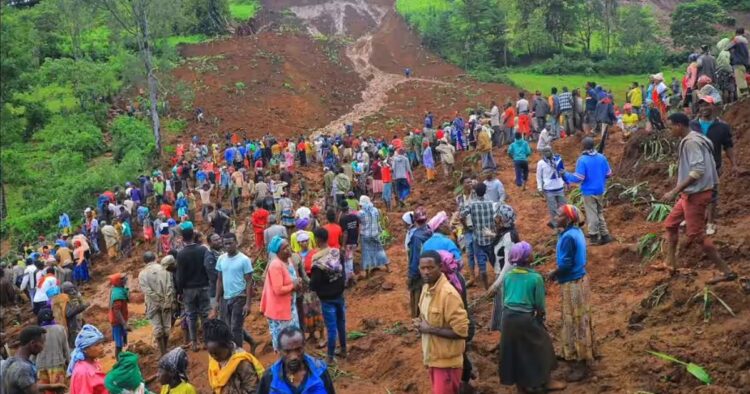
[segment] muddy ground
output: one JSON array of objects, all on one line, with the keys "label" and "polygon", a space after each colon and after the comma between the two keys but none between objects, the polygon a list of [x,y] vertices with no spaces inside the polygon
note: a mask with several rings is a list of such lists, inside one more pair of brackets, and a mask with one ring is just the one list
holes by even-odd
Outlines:
[{"label": "muddy ground", "polygon": [[[180,115],[189,121],[184,135],[166,135],[168,145],[186,141],[192,135],[221,140],[227,131],[242,131],[255,138],[268,131],[284,138],[314,131],[341,130],[344,122],[353,122],[358,133],[387,137],[421,125],[423,111],[430,110],[441,120],[470,108],[487,107],[492,99],[503,102],[516,96],[518,88],[475,82],[421,47],[418,39],[392,9],[391,1],[342,0],[334,2],[286,0],[264,2],[264,32],[254,36],[228,39],[181,48],[185,63],[173,75],[193,87],[196,106],[204,107],[209,123],[195,124],[188,109]],[[623,189],[645,181],[641,194],[659,196],[676,182],[669,175],[670,156],[654,162],[642,158],[642,137],[627,142],[615,131],[606,152],[615,172],[606,217],[616,242],[589,250],[588,270],[592,283],[594,323],[599,355],[591,378],[569,386],[564,393],[750,393],[750,310],[747,296],[736,282],[711,287],[731,308],[735,317],[715,301],[711,308],[712,316],[706,320],[702,300],[703,282],[716,273],[703,261],[699,252],[691,249],[680,262],[694,271],[672,279],[649,266],[661,257],[645,263],[637,253],[637,241],[647,233],[662,234],[661,224],[646,221],[649,207],[618,196]],[[349,357],[334,369],[338,393],[429,393],[427,372],[422,365],[420,343],[410,326],[401,212],[389,212],[390,230],[396,237],[387,250],[393,273],[378,273],[347,292],[347,328],[367,334],[362,338],[350,341]],[[725,171],[722,178],[719,230],[714,237],[722,255],[741,276],[750,276],[750,218],[746,192],[750,186],[750,176],[736,177]],[[548,221],[545,203],[535,192],[534,165],[528,191],[514,187],[512,164],[503,150],[495,151],[501,177],[517,215],[520,235],[542,256],[549,256],[538,269],[545,272],[554,268],[554,234],[544,225]],[[499,334],[487,330],[492,304],[481,299],[482,290],[471,287],[469,297],[479,329],[468,353],[478,369],[477,393],[509,393],[515,390],[499,385],[496,356]],[[440,210],[455,211],[453,180],[442,179],[431,186],[420,182],[424,170],[419,168],[410,206],[425,205],[431,215]],[[750,103],[746,101],[729,108],[723,117],[733,125],[737,155],[741,160],[750,153]],[[649,356],[646,350],[658,350],[706,367],[716,384],[704,386],[680,367]],[[150,326],[145,325],[131,332],[131,345],[142,355],[144,374],[153,374],[157,357],[150,341]],[[83,290],[96,304],[85,318],[106,328],[105,301],[109,292],[100,278]],[[119,270],[137,276],[143,251],[154,247],[139,245],[133,258],[118,263],[101,261],[94,264],[94,279]],[[255,310],[245,327],[264,342],[258,354],[266,365],[276,359],[270,347],[266,321]],[[559,286],[548,283],[548,327],[556,346],[559,329]],[[191,354],[190,380],[203,392],[208,392],[206,375],[207,353]],[[580,141],[574,136],[556,142],[555,149],[562,154],[571,170],[580,151]],[[479,169],[466,153],[457,155],[458,170],[470,175]],[[298,173],[319,190],[320,169],[301,169]],[[346,37],[336,43],[310,37],[309,31]],[[134,302],[133,319],[142,319],[143,305]],[[407,65],[415,71],[415,78],[408,80],[400,74]],[[175,329],[174,345],[183,342]],[[182,103],[174,96],[173,109]],[[558,374],[567,368],[562,362]]]}]

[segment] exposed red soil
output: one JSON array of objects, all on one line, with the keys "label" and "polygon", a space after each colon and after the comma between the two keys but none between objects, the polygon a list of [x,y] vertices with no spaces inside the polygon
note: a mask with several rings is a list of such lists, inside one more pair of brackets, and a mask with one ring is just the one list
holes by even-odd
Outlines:
[{"label": "exposed red soil", "polygon": [[[629,393],[643,391],[658,393],[750,393],[750,310],[747,297],[736,282],[712,286],[712,290],[730,305],[737,317],[732,317],[715,301],[711,320],[704,323],[702,299],[693,299],[714,270],[705,263],[698,263],[699,253],[682,259],[682,265],[696,267],[695,273],[670,279],[665,273],[651,270],[637,254],[636,243],[644,233],[662,233],[661,224],[647,222],[648,207],[630,204],[611,196],[606,218],[617,243],[590,249],[588,269],[592,286],[594,323],[599,355],[592,378],[568,386],[564,393]],[[196,125],[189,111],[182,114],[191,121],[183,136],[170,136],[170,143],[186,140],[195,133],[207,139],[230,130],[247,130],[249,136],[258,137],[267,130],[280,137],[295,136],[334,121],[363,99],[359,94],[365,86],[342,54],[342,67],[331,62],[317,42],[301,34],[266,32],[258,36],[224,40],[181,49],[185,57],[224,55],[215,62],[219,70],[200,73],[189,69],[189,61],[173,74],[196,87],[195,105],[203,107],[212,125]],[[390,229],[396,238],[387,250],[393,273],[378,273],[347,292],[347,328],[368,334],[350,342],[349,359],[341,361],[337,369],[346,372],[335,380],[338,393],[430,393],[430,387],[417,336],[410,329],[401,212],[389,212]],[[356,131],[388,138],[409,128],[420,127],[424,110],[432,110],[439,120],[469,108],[488,107],[491,99],[501,102],[516,95],[517,89],[501,85],[479,83],[461,76],[461,71],[424,51],[401,19],[390,13],[373,35],[373,65],[386,72],[399,73],[409,64],[418,77],[441,80],[449,85],[410,81],[390,89],[385,107],[354,125]],[[750,177],[733,177],[723,173],[718,234],[714,236],[723,256],[741,276],[750,276],[750,212],[746,206]],[[548,219],[544,201],[536,195],[533,174],[527,192],[514,187],[512,165],[505,152],[495,151],[502,179],[517,215],[520,236],[533,245],[536,253],[551,256],[539,269],[545,273],[554,266],[554,234],[544,225]],[[676,182],[666,175],[669,162],[651,163],[637,159],[639,150],[636,138],[626,143],[616,131],[611,137],[606,153],[616,172],[614,181],[628,186],[647,180],[650,193],[658,197]],[[478,370],[477,393],[510,393],[516,390],[499,385],[496,350],[500,336],[487,330],[492,304],[478,299],[483,292],[473,287],[468,294],[479,329],[468,353]],[[440,210],[454,211],[453,192],[455,184],[446,178],[429,185],[420,181],[425,171],[418,168],[411,206],[424,205],[431,215]],[[747,101],[732,106],[723,116],[733,125],[737,156],[741,159],[750,155],[750,106]],[[645,353],[655,349],[704,366],[715,380],[715,385],[703,386],[679,366],[671,365]],[[83,290],[97,305],[85,317],[105,329],[107,288],[100,279]],[[150,345],[148,326],[133,332],[145,376],[154,372],[157,356]],[[133,258],[115,263],[97,262],[94,266],[95,279],[123,269],[136,277],[144,247],[139,245]],[[559,286],[547,284],[548,328],[556,344],[560,325]],[[205,351],[191,356],[191,379],[202,392],[208,392]],[[573,136],[556,142],[555,149],[564,156],[568,170],[573,168],[580,151],[580,140]],[[254,310],[245,327],[267,344],[269,340],[266,321]],[[277,15],[290,6],[317,4],[321,1],[282,0],[264,3],[264,12]],[[364,34],[371,25],[364,17],[346,18],[351,34]],[[457,155],[457,169],[469,175],[479,169],[468,159],[472,152]],[[318,191],[321,171],[317,168],[298,171]],[[276,358],[266,344],[258,353],[266,365]],[[244,95],[221,89],[244,81]],[[657,303],[651,292],[662,284],[666,290]],[[142,317],[142,308],[134,304],[134,318]],[[534,174],[537,155],[533,155],[530,173]],[[294,84],[294,91],[283,88],[284,81]],[[283,64],[274,64],[274,55],[283,57]]]}]

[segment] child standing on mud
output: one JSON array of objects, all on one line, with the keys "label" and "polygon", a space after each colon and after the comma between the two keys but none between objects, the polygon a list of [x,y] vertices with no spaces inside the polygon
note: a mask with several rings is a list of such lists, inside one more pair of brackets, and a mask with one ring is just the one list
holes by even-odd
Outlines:
[{"label": "child standing on mud", "polygon": [[116,273],[109,276],[109,282],[112,287],[110,295],[109,312],[109,320],[112,327],[112,334],[115,345],[115,359],[127,344],[128,305],[129,299],[129,290],[126,286],[127,282],[127,275],[122,273]]}]

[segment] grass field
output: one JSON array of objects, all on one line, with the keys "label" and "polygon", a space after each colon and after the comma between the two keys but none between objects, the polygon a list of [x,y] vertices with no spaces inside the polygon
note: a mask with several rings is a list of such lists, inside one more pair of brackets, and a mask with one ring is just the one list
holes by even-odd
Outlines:
[{"label": "grass field", "polygon": [[259,11],[261,6],[259,0],[229,0],[229,6],[230,12],[232,19],[240,22],[244,22],[251,18]]},{"label": "grass field", "polygon": [[[636,81],[644,84],[648,84],[648,75],[644,74],[612,75],[585,75],[581,74],[563,75],[539,75],[520,71],[518,72],[510,72],[505,75],[518,87],[531,92],[539,90],[545,94],[549,94],[552,87],[557,87],[559,91],[564,85],[570,89],[577,88],[584,88],[586,81],[593,81],[607,89],[611,89],[615,97],[615,102],[622,102],[629,87]],[[681,80],[683,72],[676,69],[663,70],[666,84],[670,84],[673,76]]]}]

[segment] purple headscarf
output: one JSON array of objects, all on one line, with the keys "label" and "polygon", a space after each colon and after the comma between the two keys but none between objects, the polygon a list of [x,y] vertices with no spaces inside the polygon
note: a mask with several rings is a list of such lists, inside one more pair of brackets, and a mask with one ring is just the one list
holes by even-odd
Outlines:
[{"label": "purple headscarf", "polygon": [[445,275],[453,286],[461,293],[463,292],[463,287],[460,280],[458,276],[462,268],[462,261],[458,261],[454,258],[453,254],[447,251],[443,250],[438,251],[441,257],[441,272],[445,274]]},{"label": "purple headscarf", "polygon": [[527,263],[530,258],[532,254],[532,248],[530,244],[524,241],[516,243],[512,246],[510,254],[510,263],[517,265],[521,262],[521,265],[526,265],[522,263]]}]

